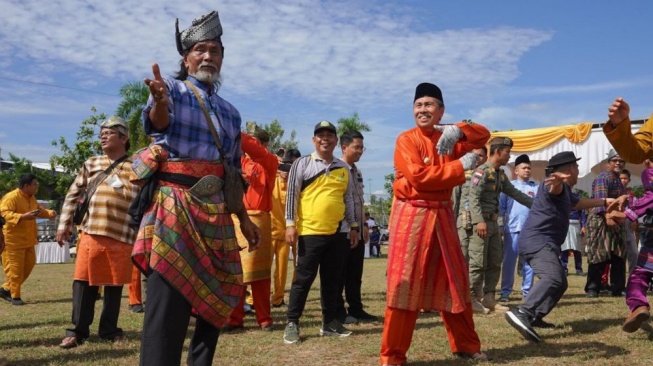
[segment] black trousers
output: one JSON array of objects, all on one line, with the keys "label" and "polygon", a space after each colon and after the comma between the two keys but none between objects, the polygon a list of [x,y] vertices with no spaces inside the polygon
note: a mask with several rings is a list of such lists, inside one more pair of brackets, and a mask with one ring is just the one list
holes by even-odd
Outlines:
[{"label": "black trousers", "polygon": [[560,248],[548,243],[546,246],[536,253],[528,254],[522,254],[524,261],[530,265],[539,280],[535,282],[522,304],[517,307],[533,319],[541,319],[551,312],[566,291],[568,287],[567,277],[559,259]]},{"label": "black trousers", "polygon": [[[182,350],[191,314],[191,306],[185,298],[160,275],[156,272],[152,272],[147,281],[148,300],[145,312],[143,330],[141,340],[140,365],[163,366],[179,366],[181,362]],[[219,335],[219,330],[198,316],[196,322],[195,331],[190,344],[187,361],[188,366],[211,366]]]},{"label": "black trousers", "polygon": [[[361,291],[363,271],[365,248],[364,242],[361,239],[355,248],[349,250],[343,274],[343,279],[341,282],[338,294],[338,307],[336,313],[346,315],[345,304],[345,298],[349,309],[349,314],[355,317],[355,314],[359,314],[363,310],[363,306],[361,296]],[[344,288],[345,297],[341,296]]]},{"label": "black trousers", "polygon": [[[95,302],[96,302],[99,288],[98,286],[90,286],[88,281],[74,280],[72,285],[73,291],[73,299],[72,322],[76,327],[66,330],[66,337],[76,336],[80,341],[88,338],[90,334],[89,328],[92,323],[94,318]],[[117,327],[120,309],[123,286],[104,286],[103,305],[100,318],[99,327],[99,335],[101,339],[113,340],[117,336],[122,336],[123,332],[122,329]]]},{"label": "black trousers", "polygon": [[610,282],[612,294],[618,296],[625,290],[626,278],[626,265],[624,259],[621,258],[612,253],[611,259],[607,261],[588,265],[587,281],[585,288],[585,292],[593,291],[597,293],[601,290],[601,278],[608,264],[611,266],[610,271]]},{"label": "black trousers", "polygon": [[561,257],[562,266],[566,269],[568,265],[568,259],[570,254],[573,253],[576,271],[582,271],[582,254],[580,251],[572,250],[566,250],[561,253]]},{"label": "black trousers", "polygon": [[326,324],[335,319],[338,305],[338,298],[341,294],[341,284],[343,271],[349,248],[349,242],[346,233],[337,233],[332,235],[308,235],[300,236],[298,242],[298,254],[297,265],[295,269],[296,276],[291,286],[287,315],[288,321],[298,322],[304,310],[307,298],[311,287],[319,270],[321,283],[320,289],[323,323]]}]

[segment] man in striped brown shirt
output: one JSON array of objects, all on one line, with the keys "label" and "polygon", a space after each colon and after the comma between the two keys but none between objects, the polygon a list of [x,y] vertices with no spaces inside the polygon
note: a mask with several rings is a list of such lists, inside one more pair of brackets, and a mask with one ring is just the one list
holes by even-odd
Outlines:
[{"label": "man in striped brown shirt", "polygon": [[[91,157],[84,164],[70,188],[65,199],[57,233],[57,242],[61,245],[70,239],[71,234],[75,228],[73,221],[75,210],[84,191],[92,184],[97,184],[97,189],[91,197],[88,212],[79,227],[81,232],[77,247],[77,255],[73,285],[73,305],[72,318],[74,327],[66,330],[66,336],[59,346],[66,349],[75,347],[89,337],[89,328],[94,318],[94,306],[99,286],[104,286],[104,301],[99,327],[99,338],[115,341],[121,340],[123,336],[122,329],[117,326],[123,285],[130,283],[132,270],[131,254],[136,232],[128,226],[129,221],[128,208],[132,200],[139,191],[139,187],[129,182],[132,160],[126,155],[129,148],[128,128],[124,120],[115,116],[102,123],[100,132],[101,146],[105,155]],[[111,166],[114,166],[109,172],[105,171]],[[103,178],[102,172],[107,173]]]}]

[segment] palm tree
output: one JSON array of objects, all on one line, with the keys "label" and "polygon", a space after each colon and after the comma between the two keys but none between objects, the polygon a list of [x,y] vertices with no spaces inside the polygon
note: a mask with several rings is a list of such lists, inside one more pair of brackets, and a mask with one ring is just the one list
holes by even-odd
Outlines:
[{"label": "palm tree", "polygon": [[345,132],[355,130],[361,132],[368,132],[372,130],[367,123],[361,121],[359,116],[357,112],[354,112],[351,117],[341,118],[337,120],[337,125],[338,135],[342,135]]},{"label": "palm tree", "polygon": [[142,112],[146,105],[150,92],[149,88],[142,82],[131,82],[122,86],[119,92],[123,99],[116,110],[116,114],[127,121],[129,129],[131,148],[134,151],[149,145],[149,138],[145,135],[142,124],[141,119]]}]

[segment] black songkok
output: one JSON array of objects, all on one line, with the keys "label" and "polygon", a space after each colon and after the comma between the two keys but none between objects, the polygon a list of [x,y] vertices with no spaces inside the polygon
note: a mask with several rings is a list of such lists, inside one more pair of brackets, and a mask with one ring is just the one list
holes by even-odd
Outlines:
[{"label": "black songkok", "polygon": [[427,96],[435,98],[439,100],[444,104],[442,93],[439,87],[433,84],[429,83],[420,83],[416,88],[414,101],[420,98]]},{"label": "black songkok", "polygon": [[528,156],[529,155],[523,154],[517,157],[515,161],[515,166],[517,166],[523,163],[531,164],[531,162]]}]

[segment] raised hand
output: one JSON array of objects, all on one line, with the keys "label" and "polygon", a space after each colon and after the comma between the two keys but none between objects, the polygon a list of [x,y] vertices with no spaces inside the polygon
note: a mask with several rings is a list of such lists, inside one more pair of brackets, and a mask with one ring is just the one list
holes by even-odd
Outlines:
[{"label": "raised hand", "polygon": [[570,177],[570,175],[569,174],[565,174],[561,172],[553,172],[555,173],[551,173],[551,175],[545,179],[545,186],[556,186],[563,182],[564,180],[565,179]]},{"label": "raised hand", "polygon": [[149,87],[150,92],[156,104],[168,105],[169,101],[167,96],[165,84],[161,76],[159,67],[157,63],[152,64],[152,71],[154,79],[145,78],[144,80],[145,84]]},{"label": "raised hand", "polygon": [[469,152],[459,159],[461,161],[463,168],[463,170],[470,170],[474,168],[475,168],[477,163],[480,158],[478,155],[472,152]]},{"label": "raised hand", "polygon": [[443,132],[437,143],[436,148],[439,155],[448,155],[452,153],[454,145],[458,142],[459,139],[463,137],[463,134],[459,127],[455,125],[433,125],[434,129]]},{"label": "raised hand", "polygon": [[608,109],[608,114],[609,120],[612,124],[615,127],[623,121],[629,116],[630,108],[628,103],[622,98],[618,96]]}]

